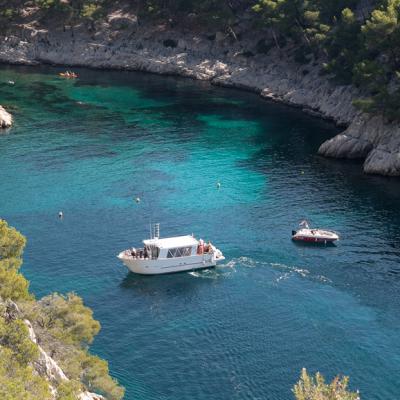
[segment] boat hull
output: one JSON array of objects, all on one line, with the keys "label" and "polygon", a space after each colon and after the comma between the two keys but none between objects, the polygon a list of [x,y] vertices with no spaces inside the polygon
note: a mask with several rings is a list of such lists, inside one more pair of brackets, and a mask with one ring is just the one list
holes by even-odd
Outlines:
[{"label": "boat hull", "polygon": [[339,239],[325,238],[308,237],[298,236],[293,236],[291,240],[304,242],[311,243],[322,243],[320,244],[329,243],[334,243],[334,242]]},{"label": "boat hull", "polygon": [[292,231],[292,240],[300,242],[324,244],[333,243],[339,239],[339,235],[335,232],[321,229],[314,229],[304,228],[297,231]]},{"label": "boat hull", "polygon": [[143,259],[134,259],[125,257],[122,252],[118,257],[131,272],[143,275],[155,275],[172,273],[188,271],[207,268],[215,267],[217,263],[226,259],[222,256],[217,258],[210,256],[193,256],[159,260]]}]

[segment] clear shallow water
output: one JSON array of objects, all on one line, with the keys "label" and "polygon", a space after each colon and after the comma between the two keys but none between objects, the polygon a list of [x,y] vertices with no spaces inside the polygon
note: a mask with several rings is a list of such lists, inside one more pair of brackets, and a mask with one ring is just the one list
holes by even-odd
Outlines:
[{"label": "clear shallow water", "polygon": [[[352,388],[359,388],[363,399],[396,399],[400,385],[400,295],[400,181],[362,175],[359,164],[322,159],[315,155],[319,144],[336,133],[336,128],[291,109],[268,103],[251,94],[216,88],[200,82],[135,73],[79,70],[79,81],[58,80],[55,68],[0,68],[0,102],[9,105],[16,119],[15,128],[0,137],[0,215],[29,237],[23,269],[38,297],[53,291],[77,291],[92,308],[103,326],[92,351],[109,360],[111,372],[127,388],[126,400],[175,399],[288,399],[302,367],[320,371],[330,378],[338,371],[350,375]],[[144,277],[128,274],[115,257],[119,251],[147,237],[149,217],[160,222],[163,235],[194,233],[213,240],[224,252],[228,261],[217,269],[166,276]],[[305,216],[317,225],[331,227],[342,233],[343,239],[337,247],[303,247],[290,242],[290,230]],[[64,210],[64,221],[57,220],[58,210]],[[132,200],[139,195],[143,201],[138,205]],[[15,86],[5,84],[14,79]]]}]

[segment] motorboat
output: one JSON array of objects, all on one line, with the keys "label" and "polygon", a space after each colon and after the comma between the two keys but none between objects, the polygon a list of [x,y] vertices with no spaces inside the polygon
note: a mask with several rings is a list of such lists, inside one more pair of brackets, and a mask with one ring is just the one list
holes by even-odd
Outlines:
[{"label": "motorboat", "polygon": [[310,227],[307,221],[302,221],[299,225],[300,229],[292,231],[292,240],[297,241],[313,243],[324,243],[322,244],[332,243],[339,240],[339,236],[336,232],[324,229],[314,228],[310,228]]},{"label": "motorboat", "polygon": [[73,79],[77,78],[79,76],[75,73],[73,72],[65,71],[67,72],[59,73],[59,76],[64,78]]},{"label": "motorboat", "polygon": [[186,271],[214,267],[220,262],[226,260],[221,251],[209,242],[205,243],[202,239],[198,240],[192,235],[170,237],[164,238],[160,238],[160,233],[159,224],[155,224],[150,231],[150,239],[143,240],[143,248],[133,248],[122,251],[117,256],[129,270],[135,273],[148,275],[152,275]]}]

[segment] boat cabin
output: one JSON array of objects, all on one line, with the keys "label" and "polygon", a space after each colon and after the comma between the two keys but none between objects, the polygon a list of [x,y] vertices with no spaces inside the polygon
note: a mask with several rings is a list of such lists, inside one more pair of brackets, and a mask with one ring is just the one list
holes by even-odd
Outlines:
[{"label": "boat cabin", "polygon": [[144,245],[144,250],[145,256],[154,260],[159,259],[185,257],[196,255],[198,251],[199,241],[192,236],[188,235],[187,236],[183,236],[167,238],[156,238],[145,240],[143,241]]}]

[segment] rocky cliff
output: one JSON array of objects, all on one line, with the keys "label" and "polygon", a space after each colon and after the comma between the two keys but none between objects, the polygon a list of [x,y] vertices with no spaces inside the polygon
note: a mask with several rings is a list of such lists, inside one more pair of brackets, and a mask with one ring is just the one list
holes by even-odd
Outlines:
[{"label": "rocky cliff", "polygon": [[240,88],[253,91],[268,99],[299,107],[312,114],[331,119],[342,126],[349,126],[344,133],[323,144],[319,150],[320,155],[332,157],[364,159],[364,172],[388,175],[400,175],[400,151],[399,126],[388,124],[381,118],[362,115],[351,104],[357,93],[355,87],[334,85],[327,75],[322,75],[320,66],[311,58],[304,65],[294,61],[296,49],[287,45],[284,49],[269,48],[267,34],[262,32],[255,34],[245,20],[235,28],[235,34],[226,34],[221,32],[195,33],[189,30],[177,30],[165,24],[157,25],[139,24],[135,15],[118,10],[109,14],[106,21],[88,28],[82,24],[75,27],[40,29],[27,25],[0,40],[0,61],[21,64],[49,63],[53,64],[147,71],[160,74],[171,74],[209,81],[213,84]]}]

